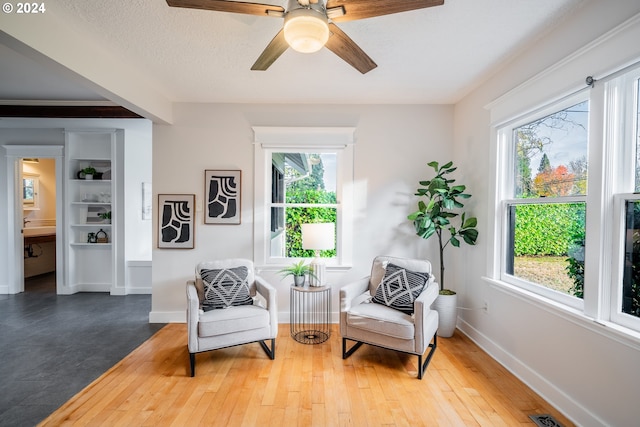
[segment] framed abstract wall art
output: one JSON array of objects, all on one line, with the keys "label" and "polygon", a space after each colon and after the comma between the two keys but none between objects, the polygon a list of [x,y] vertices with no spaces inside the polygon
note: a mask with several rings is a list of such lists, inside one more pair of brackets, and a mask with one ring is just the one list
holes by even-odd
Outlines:
[{"label": "framed abstract wall art", "polygon": [[195,223],[195,194],[158,194],[158,248],[189,249],[194,249]]},{"label": "framed abstract wall art", "polygon": [[205,193],[204,198],[205,202],[204,219],[204,224],[240,224],[241,220],[241,170],[205,170]]}]

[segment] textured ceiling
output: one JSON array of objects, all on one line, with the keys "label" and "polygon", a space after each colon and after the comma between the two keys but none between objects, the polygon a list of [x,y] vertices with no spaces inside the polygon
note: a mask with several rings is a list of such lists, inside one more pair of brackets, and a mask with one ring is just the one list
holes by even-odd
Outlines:
[{"label": "textured ceiling", "polygon": [[[326,49],[313,54],[302,54],[289,49],[266,71],[250,71],[251,66],[282,25],[282,19],[167,7],[165,0],[57,0],[55,4],[48,4],[67,26],[140,71],[148,84],[171,101],[202,102],[293,103],[454,103],[478,85],[500,66],[579,7],[581,0],[446,0],[443,6],[338,24],[379,66],[364,76]],[[0,73],[10,73],[12,81],[0,80],[0,99],[18,99],[21,85],[19,67],[33,65],[28,61],[22,61],[0,45]],[[40,99],[86,99],[91,93],[68,87],[63,76],[51,76],[56,85],[42,87]],[[47,76],[31,77],[30,98],[37,97],[39,81]],[[286,1],[268,1],[261,2],[286,6]],[[3,61],[10,57],[14,66],[10,67]]]}]

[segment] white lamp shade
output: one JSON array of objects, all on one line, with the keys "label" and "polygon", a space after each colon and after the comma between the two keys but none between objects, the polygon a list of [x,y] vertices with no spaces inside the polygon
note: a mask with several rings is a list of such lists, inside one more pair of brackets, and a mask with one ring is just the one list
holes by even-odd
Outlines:
[{"label": "white lamp shade", "polygon": [[314,223],[310,224],[301,224],[302,232],[302,248],[312,250],[329,250],[335,248],[335,223]]},{"label": "white lamp shade", "polygon": [[326,18],[313,9],[297,9],[288,13],[284,25],[284,37],[291,48],[299,52],[306,53],[312,53],[321,49],[326,43],[329,37],[329,30]]}]

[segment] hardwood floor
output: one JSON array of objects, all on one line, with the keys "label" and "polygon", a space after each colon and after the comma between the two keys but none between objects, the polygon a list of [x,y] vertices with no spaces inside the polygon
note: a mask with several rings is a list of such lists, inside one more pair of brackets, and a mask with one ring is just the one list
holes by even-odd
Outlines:
[{"label": "hardwood floor", "polygon": [[341,359],[341,341],[337,325],[333,325],[332,336],[327,342],[317,345],[306,345],[295,342],[289,335],[289,324],[280,325],[275,361],[269,360],[257,343],[198,354],[195,379],[190,377],[186,339],[186,324],[169,324],[163,329],[43,421],[40,426],[288,426],[505,426],[534,425],[528,415],[550,414],[566,427],[574,425],[459,332],[449,339],[439,339],[438,348],[422,380],[417,380],[417,357],[365,345],[347,360]]}]

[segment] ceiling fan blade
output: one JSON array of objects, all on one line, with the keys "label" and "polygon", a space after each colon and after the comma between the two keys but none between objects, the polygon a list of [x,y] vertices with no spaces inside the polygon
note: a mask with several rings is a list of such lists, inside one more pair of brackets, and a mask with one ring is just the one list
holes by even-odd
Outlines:
[{"label": "ceiling fan blade", "polygon": [[327,12],[331,13],[331,9],[342,9],[344,15],[332,17],[333,22],[341,22],[362,19],[414,10],[436,6],[444,4],[444,0],[327,0],[326,6]]},{"label": "ceiling fan blade", "polygon": [[276,16],[283,16],[285,10],[284,7],[265,4],[241,2],[237,1],[215,0],[166,0],[168,5],[172,7],[176,7],[198,9],[214,11],[238,13],[263,16],[265,15],[269,15],[269,11],[275,12]]},{"label": "ceiling fan blade", "polygon": [[282,28],[264,50],[250,69],[253,70],[265,71],[287,50],[289,46],[284,37],[284,31]]},{"label": "ceiling fan blade", "polygon": [[351,38],[350,38],[340,29],[334,24],[330,22],[329,27],[331,34],[325,46],[339,57],[362,73],[365,74],[378,66]]}]

